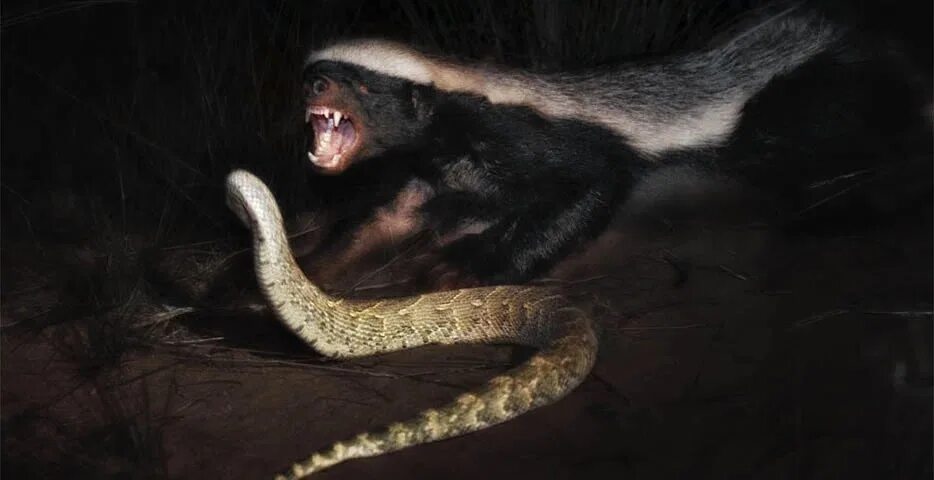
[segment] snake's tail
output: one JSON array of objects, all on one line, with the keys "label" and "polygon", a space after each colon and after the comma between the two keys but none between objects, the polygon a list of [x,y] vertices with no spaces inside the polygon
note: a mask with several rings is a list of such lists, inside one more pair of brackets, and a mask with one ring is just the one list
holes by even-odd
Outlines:
[{"label": "snake's tail", "polygon": [[294,464],[290,471],[275,478],[280,479],[300,479],[349,459],[376,456],[416,445],[450,438],[472,432],[507,421],[530,410],[554,402],[568,394],[586,378],[594,364],[598,347],[597,333],[588,317],[579,310],[568,308],[555,313],[554,321],[559,322],[553,339],[524,364],[494,378],[478,390],[464,394],[445,406],[424,411],[411,420],[395,423],[377,432],[360,434],[351,439],[333,444],[330,448],[314,453],[307,460]]}]

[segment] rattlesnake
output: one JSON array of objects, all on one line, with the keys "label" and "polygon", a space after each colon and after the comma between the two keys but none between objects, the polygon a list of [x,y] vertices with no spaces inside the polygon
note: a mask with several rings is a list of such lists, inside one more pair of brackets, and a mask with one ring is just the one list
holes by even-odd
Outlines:
[{"label": "rattlesnake", "polygon": [[239,169],[227,177],[227,204],[252,231],[255,263],[259,286],[278,318],[306,343],[323,355],[339,358],[363,356],[433,344],[482,343],[510,343],[536,347],[540,350],[522,365],[439,408],[423,411],[413,419],[393,424],[378,432],[361,434],[310,456],[276,479],[299,479],[348,459],[375,456],[411,446],[461,435],[501,423],[528,411],[560,399],[581,383],[593,367],[598,347],[598,333],[590,316],[556,289],[537,286],[497,286],[440,292],[402,298],[367,301],[344,300],[328,296],[304,277],[290,250],[277,204],[267,187],[255,176]]}]

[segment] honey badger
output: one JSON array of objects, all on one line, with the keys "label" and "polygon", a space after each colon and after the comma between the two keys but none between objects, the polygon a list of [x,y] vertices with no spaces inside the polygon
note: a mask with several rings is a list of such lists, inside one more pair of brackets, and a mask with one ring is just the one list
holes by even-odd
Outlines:
[{"label": "honey badger", "polygon": [[[619,192],[629,188],[645,162],[630,148],[609,130],[572,119],[549,119],[525,106],[495,105],[477,94],[450,92],[342,62],[321,59],[305,69],[308,98],[307,118],[314,136],[309,158],[320,171],[329,174],[340,174],[359,163],[359,172],[346,172],[347,182],[366,185],[365,193],[346,195],[348,203],[363,202],[363,216],[386,203],[398,203],[400,189],[406,192],[403,197],[417,196],[416,222],[392,233],[397,236],[409,235],[419,228],[430,228],[441,236],[454,235],[444,248],[444,260],[473,278],[485,282],[511,283],[524,281],[539,273],[581,238],[591,237],[606,226]],[[372,177],[370,181],[359,180],[360,174]]]},{"label": "honey badger", "polygon": [[[485,283],[521,283],[544,271],[576,244],[599,233],[616,207],[648,182],[669,178],[676,168],[695,175],[736,177],[766,190],[784,211],[799,211],[826,193],[815,187],[830,179],[857,177],[860,183],[881,171],[878,166],[916,158],[906,152],[924,152],[922,164],[929,165],[930,127],[921,127],[923,97],[901,58],[885,48],[861,41],[856,35],[814,13],[791,8],[752,23],[698,51],[646,61],[606,66],[574,73],[539,74],[432,57],[398,44],[376,40],[348,40],[311,53],[305,67],[306,118],[311,138],[308,156],[318,172],[346,177],[343,185],[368,185],[358,195],[342,191],[355,213],[347,215],[349,224],[373,217],[370,224],[399,237],[427,227],[446,240],[444,260]],[[405,224],[394,231],[385,224]],[[416,202],[399,202],[399,194]]]}]

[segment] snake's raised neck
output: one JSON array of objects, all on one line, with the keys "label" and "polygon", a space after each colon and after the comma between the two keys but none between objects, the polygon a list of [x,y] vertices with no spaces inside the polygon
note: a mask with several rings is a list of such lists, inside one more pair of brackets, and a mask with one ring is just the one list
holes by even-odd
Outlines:
[{"label": "snake's raised neck", "polygon": [[283,323],[319,353],[332,357],[364,356],[433,344],[486,343],[512,343],[536,347],[540,350],[523,364],[491,380],[480,389],[462,395],[443,407],[427,410],[410,420],[393,424],[379,432],[362,434],[314,454],[278,478],[301,478],[348,459],[379,455],[411,446],[469,433],[506,421],[532,409],[559,400],[582,382],[594,365],[598,343],[596,331],[589,316],[569,303],[565,296],[555,290],[541,287],[505,286],[477,288],[374,301],[347,301],[328,296],[307,279],[297,265],[289,248],[278,207],[270,191],[259,179],[247,172],[239,170],[231,173],[227,180],[227,203],[253,233],[255,264],[259,285],[272,309]]}]

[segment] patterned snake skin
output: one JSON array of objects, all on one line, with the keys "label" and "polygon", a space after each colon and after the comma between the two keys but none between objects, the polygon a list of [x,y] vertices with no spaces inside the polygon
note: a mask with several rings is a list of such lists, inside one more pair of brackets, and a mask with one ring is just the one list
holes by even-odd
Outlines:
[{"label": "patterned snake skin", "polygon": [[309,345],[323,355],[340,358],[364,356],[433,344],[482,343],[511,343],[535,347],[540,350],[522,365],[494,378],[476,391],[463,394],[447,405],[424,411],[413,419],[393,424],[378,432],[364,433],[313,454],[276,479],[299,479],[349,459],[374,456],[411,446],[461,435],[504,422],[535,408],[554,402],[566,395],[584,380],[594,364],[599,340],[592,319],[583,311],[575,307],[558,291],[543,287],[502,286],[466,289],[375,301],[351,301],[330,297],[308,281],[297,265],[289,247],[278,207],[268,188],[256,177],[246,171],[234,171],[227,177],[227,204],[253,232],[255,265],[260,287],[279,319]]}]

